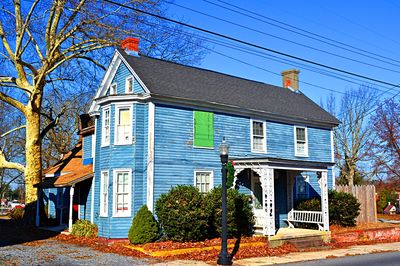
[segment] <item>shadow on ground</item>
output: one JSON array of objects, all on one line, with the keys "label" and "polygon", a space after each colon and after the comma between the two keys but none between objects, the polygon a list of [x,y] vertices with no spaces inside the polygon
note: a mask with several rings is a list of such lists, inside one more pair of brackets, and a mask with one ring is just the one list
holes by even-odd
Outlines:
[{"label": "shadow on ground", "polygon": [[0,247],[12,245],[25,243],[40,240],[47,239],[55,236],[59,234],[59,232],[55,232],[44,230],[42,230],[32,226],[25,226],[20,222],[14,220],[4,219],[0,219]]}]

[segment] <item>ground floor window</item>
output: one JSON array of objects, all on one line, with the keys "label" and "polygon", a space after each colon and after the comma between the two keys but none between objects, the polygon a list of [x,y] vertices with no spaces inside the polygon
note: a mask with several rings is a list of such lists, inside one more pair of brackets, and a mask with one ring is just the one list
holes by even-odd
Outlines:
[{"label": "ground floor window", "polygon": [[206,193],[210,191],[212,189],[213,185],[213,172],[211,171],[195,171],[195,185],[199,190],[202,193]]},{"label": "ground floor window", "polygon": [[120,170],[115,170],[113,175],[114,193],[114,202],[113,206],[114,212],[114,216],[125,217],[131,217],[131,175],[132,173],[130,169],[122,169]]}]

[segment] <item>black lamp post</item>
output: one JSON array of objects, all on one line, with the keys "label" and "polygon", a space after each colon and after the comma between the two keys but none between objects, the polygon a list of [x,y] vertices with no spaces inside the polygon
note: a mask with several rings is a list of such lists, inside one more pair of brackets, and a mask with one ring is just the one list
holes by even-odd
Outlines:
[{"label": "black lamp post", "polygon": [[232,260],[228,252],[227,247],[227,189],[226,185],[227,179],[227,167],[229,147],[225,142],[224,138],[219,148],[220,155],[222,167],[222,201],[222,233],[221,250],[216,264],[223,265],[232,265]]}]

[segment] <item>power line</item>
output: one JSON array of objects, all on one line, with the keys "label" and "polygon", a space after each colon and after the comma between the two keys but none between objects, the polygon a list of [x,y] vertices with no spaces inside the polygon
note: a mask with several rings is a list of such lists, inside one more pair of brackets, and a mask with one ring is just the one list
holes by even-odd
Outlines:
[{"label": "power line", "polygon": [[[203,1],[213,5],[242,15],[264,23],[270,25],[274,26],[287,31],[318,41],[332,46],[338,48],[357,54],[379,61],[389,64],[400,66],[400,65],[391,63],[391,62],[395,62],[400,63],[400,61],[395,59],[378,54],[368,51],[362,49],[339,41],[311,32],[289,24],[266,16],[233,4],[220,0],[215,0],[222,3],[228,6],[236,8],[237,10],[212,2],[208,0],[203,0]],[[285,26],[291,28],[291,29],[286,28],[276,24],[277,23]],[[248,14],[250,14],[266,19],[266,20],[261,19],[256,17]],[[386,59],[392,61],[390,62],[381,59],[383,58]],[[243,10],[249,13],[247,14],[241,11]],[[371,54],[375,56],[369,56],[368,54]],[[341,47],[340,45],[345,46],[345,47]],[[344,48],[349,47],[352,49]],[[302,32],[308,33],[306,34],[300,32]],[[321,40],[317,38],[325,39]],[[273,21],[274,23],[268,22]]]},{"label": "power line", "polygon": [[[198,39],[221,46],[239,51],[281,63],[290,64],[294,66],[303,65],[301,66],[309,71],[335,78],[351,83],[359,85],[363,85],[362,84],[343,78],[336,76],[342,74],[330,74],[329,71],[320,69],[300,63],[295,63],[287,59],[280,58],[275,56],[266,54],[262,52],[251,49],[246,49],[239,45],[218,40],[209,37],[196,35],[182,30],[178,30],[174,29],[180,34],[188,35]],[[244,61],[228,55],[224,53],[218,52],[205,46],[199,45],[202,48],[219,55],[230,59],[247,65],[264,71],[277,76],[281,76],[281,74],[269,70]],[[315,87],[332,92],[342,94],[346,93],[339,91],[328,88],[302,80],[299,80],[299,82],[307,85]],[[142,22],[145,24],[152,27],[158,27],[164,28],[161,30],[168,31],[171,35],[176,33],[169,31],[172,29],[167,26],[161,25],[149,22]],[[370,88],[382,92],[382,90],[372,87]],[[388,90],[383,92],[383,94],[388,92],[391,88]]]},{"label": "power line", "polygon": [[[221,21],[258,33],[267,36],[283,41],[291,43],[300,46],[317,51],[323,53],[336,57],[337,57],[351,61],[361,64],[388,71],[396,73],[400,73],[400,71],[395,70],[385,67],[380,66],[362,61],[344,56],[331,52],[304,44],[297,42],[281,37],[259,30],[240,24],[235,22],[220,18],[200,11],[171,2],[166,2],[168,3],[193,12],[212,18]],[[393,65],[400,66],[395,64],[390,64]],[[209,1],[203,0],[207,2]]]},{"label": "power line", "polygon": [[335,71],[343,73],[361,78],[375,82],[395,87],[398,87],[398,85],[388,82],[363,75],[359,74],[349,71],[341,69],[324,64],[313,61],[289,54],[272,49],[245,41],[226,35],[220,33],[205,29],[186,23],[182,22],[159,15],[155,14],[129,6],[122,4],[109,0],[101,0],[121,7],[123,7],[154,17],[174,23],[199,31],[223,38],[253,47],[270,52],[304,62]]}]

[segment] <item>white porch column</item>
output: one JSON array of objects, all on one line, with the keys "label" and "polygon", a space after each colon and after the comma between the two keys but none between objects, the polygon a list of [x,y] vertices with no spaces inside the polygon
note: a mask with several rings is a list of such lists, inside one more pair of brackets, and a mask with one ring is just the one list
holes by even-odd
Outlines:
[{"label": "white porch column", "polygon": [[74,186],[75,185],[71,186],[70,190],[70,194],[69,211],[69,225],[68,223],[69,228],[69,232],[72,232],[72,224],[73,218],[72,220],[73,212],[73,202],[74,190]]},{"label": "white porch column", "polygon": [[329,214],[328,195],[328,175],[327,171],[322,171],[321,174],[320,182],[319,182],[321,190],[321,202],[322,212],[323,230],[325,231],[329,231]]},{"label": "white porch column", "polygon": [[37,188],[37,197],[36,212],[36,216],[35,223],[36,227],[39,227],[40,223],[40,196],[41,192],[40,194],[41,189],[39,188]]},{"label": "white porch column", "polygon": [[275,235],[275,218],[274,185],[274,169],[270,168],[263,168],[259,170],[254,169],[260,176],[260,180],[262,185],[263,193],[263,207],[266,214],[266,220],[263,226],[263,234],[270,236]]}]

